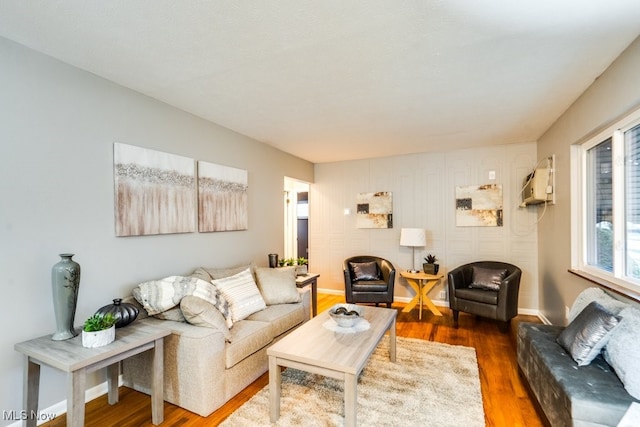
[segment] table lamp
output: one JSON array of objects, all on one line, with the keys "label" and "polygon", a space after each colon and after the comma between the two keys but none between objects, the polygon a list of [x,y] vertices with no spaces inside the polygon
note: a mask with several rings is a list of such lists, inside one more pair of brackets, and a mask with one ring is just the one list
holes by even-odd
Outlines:
[{"label": "table lamp", "polygon": [[426,246],[425,230],[420,228],[402,228],[401,231],[400,241],[400,245],[403,246],[412,247],[412,270],[409,272],[419,272],[415,268],[415,247],[422,247]]}]

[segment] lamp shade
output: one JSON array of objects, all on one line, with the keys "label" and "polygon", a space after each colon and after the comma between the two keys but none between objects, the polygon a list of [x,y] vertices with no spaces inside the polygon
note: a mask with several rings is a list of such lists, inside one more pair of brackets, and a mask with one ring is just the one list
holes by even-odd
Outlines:
[{"label": "lamp shade", "polygon": [[420,228],[401,228],[400,244],[401,246],[416,247],[421,247],[426,246],[426,241],[425,230]]}]

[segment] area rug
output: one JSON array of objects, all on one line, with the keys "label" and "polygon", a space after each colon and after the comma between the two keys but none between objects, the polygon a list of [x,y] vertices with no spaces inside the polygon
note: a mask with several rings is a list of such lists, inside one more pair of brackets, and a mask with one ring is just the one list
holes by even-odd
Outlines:
[{"label": "area rug", "polygon": [[[357,390],[358,408],[357,417],[358,425],[369,426],[484,426],[485,422],[476,353],[473,348],[398,337],[396,363],[389,362],[388,339],[384,338],[372,355],[370,361],[358,379]],[[226,419],[221,425],[227,427],[266,426],[342,426],[344,422],[344,407],[343,382],[322,376],[288,368],[282,374],[282,389],[280,419],[273,425],[269,420],[269,396],[268,385]]]}]

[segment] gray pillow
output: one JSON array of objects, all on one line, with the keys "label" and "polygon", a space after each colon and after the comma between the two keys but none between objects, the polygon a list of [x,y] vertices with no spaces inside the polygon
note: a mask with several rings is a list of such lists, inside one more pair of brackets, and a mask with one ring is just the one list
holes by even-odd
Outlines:
[{"label": "gray pillow", "polygon": [[350,267],[353,272],[353,281],[364,281],[381,280],[381,275],[377,263],[374,261],[370,262],[349,262]]},{"label": "gray pillow", "polygon": [[270,305],[292,303],[297,303],[301,301],[301,297],[296,284],[296,271],[295,267],[284,267],[280,268],[256,268],[257,285],[266,305]]},{"label": "gray pillow", "polygon": [[468,286],[471,288],[498,291],[503,281],[507,274],[507,269],[492,269],[473,266],[472,269],[472,283]]},{"label": "gray pillow", "polygon": [[180,308],[184,315],[184,317],[189,323],[194,325],[216,329],[222,332],[226,340],[230,341],[231,335],[225,318],[219,310],[211,303],[201,298],[193,296],[185,296],[181,301]]},{"label": "gray pillow", "polygon": [[577,362],[578,366],[584,366],[590,364],[592,360],[596,357],[607,343],[612,332],[619,322],[619,318],[606,311],[600,304],[594,301],[585,307],[582,311],[561,333],[556,340],[563,348],[567,350],[573,359]]},{"label": "gray pillow", "polygon": [[606,360],[612,367],[623,384],[627,392],[636,399],[640,399],[640,340],[637,333],[640,329],[640,310],[630,306],[620,312],[621,321],[619,325],[611,334],[610,339],[606,346],[604,354]]}]

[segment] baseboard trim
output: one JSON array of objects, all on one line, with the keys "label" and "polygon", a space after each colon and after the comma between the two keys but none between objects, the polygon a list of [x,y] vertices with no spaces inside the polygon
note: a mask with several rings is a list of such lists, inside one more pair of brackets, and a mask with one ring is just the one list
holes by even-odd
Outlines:
[{"label": "baseboard trim", "polygon": [[[38,410],[38,415],[37,426],[48,422],[66,413],[67,411],[67,403],[66,399],[46,408]],[[86,390],[85,395],[85,404],[90,401],[95,399],[103,395],[107,394],[108,390],[107,382],[104,382]],[[24,424],[22,420],[19,420],[7,426],[8,427],[20,427]],[[119,387],[123,385],[122,378],[120,375],[118,382]],[[20,411],[16,416],[20,416],[24,413]]]}]

